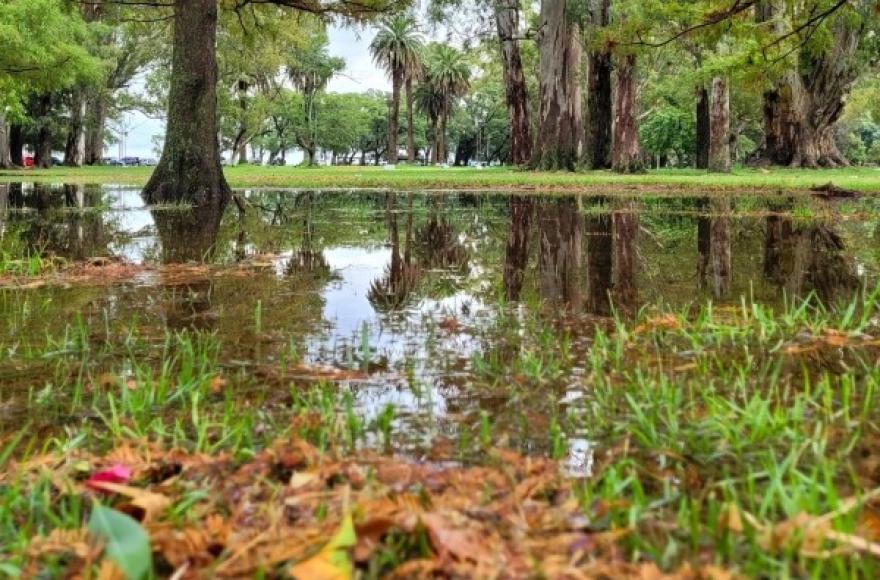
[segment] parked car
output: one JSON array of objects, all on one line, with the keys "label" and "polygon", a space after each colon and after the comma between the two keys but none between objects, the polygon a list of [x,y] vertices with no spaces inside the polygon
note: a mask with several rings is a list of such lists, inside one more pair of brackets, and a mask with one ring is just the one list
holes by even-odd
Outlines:
[{"label": "parked car", "polygon": [[140,164],[143,166],[150,166],[150,167],[158,165],[158,160],[154,158],[144,158],[140,160]]},{"label": "parked car", "polygon": [[26,168],[31,168],[35,166],[34,156],[30,155],[27,155],[23,156],[23,166]]},{"label": "parked car", "polygon": [[120,160],[123,166],[141,166],[141,161],[139,157],[125,157]]},{"label": "parked car", "polygon": [[124,164],[121,162],[116,158],[111,157],[109,158],[104,158],[103,160],[103,164],[107,166],[121,166]]},{"label": "parked car", "polygon": [[54,166],[62,166],[64,161],[60,158],[54,156],[52,157],[51,158],[51,165]]}]

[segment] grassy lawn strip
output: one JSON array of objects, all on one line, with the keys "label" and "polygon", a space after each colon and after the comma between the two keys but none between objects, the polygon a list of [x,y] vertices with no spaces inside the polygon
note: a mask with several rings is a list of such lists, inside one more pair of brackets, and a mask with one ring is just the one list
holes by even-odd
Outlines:
[{"label": "grassy lawn strip", "polygon": [[[392,171],[379,167],[327,167],[313,168],[291,167],[234,166],[226,168],[226,176],[232,186],[238,188],[392,188],[401,190],[458,189],[531,190],[576,192],[585,191],[621,192],[645,190],[659,193],[683,191],[797,191],[832,182],[838,187],[866,192],[880,192],[880,168],[852,168],[835,170],[739,169],[728,175],[713,174],[695,170],[669,170],[651,171],[637,175],[620,175],[604,171],[569,173],[523,171],[506,168],[453,168],[449,169],[401,166]],[[0,181],[35,181],[59,183],[84,183],[144,185],[153,169],[146,167],[95,167],[73,168],[60,167],[46,170],[0,171]]]}]

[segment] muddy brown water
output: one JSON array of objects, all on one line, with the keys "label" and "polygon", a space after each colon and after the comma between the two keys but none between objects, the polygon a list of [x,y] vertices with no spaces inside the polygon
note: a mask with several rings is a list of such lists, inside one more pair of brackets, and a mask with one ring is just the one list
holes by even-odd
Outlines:
[{"label": "muddy brown water", "polygon": [[[48,349],[47,337],[60,337],[69,326],[85,327],[93,338],[106,331],[105,341],[120,340],[126,327],[159,341],[166,332],[193,329],[212,333],[222,346],[221,364],[271,381],[271,368],[287,355],[310,367],[359,372],[344,384],[369,416],[394,403],[405,432],[408,424],[434,427],[412,429],[414,439],[428,437],[456,422],[478,422],[481,409],[496,414],[508,401],[503,389],[472,388],[485,379],[472,361],[511,337],[498,334],[499,318],[552,320],[572,332],[604,322],[614,311],[626,316],[661,306],[682,309],[708,303],[738,305],[745,299],[776,306],[793,297],[814,294],[827,303],[847,300],[864,284],[875,284],[880,272],[880,224],[874,199],[833,203],[799,196],[654,198],[446,193],[416,194],[367,191],[238,191],[240,204],[230,204],[224,215],[198,215],[178,208],[146,208],[137,189],[114,186],[11,184],[0,185],[0,250],[7,265],[38,256],[65,264],[101,257],[146,266],[184,262],[205,262],[219,267],[201,276],[174,277],[152,267],[128,279],[24,288],[7,285],[0,294],[0,411],[5,404],[7,426],[24,420],[9,401],[50,381],[50,365],[21,362],[22,352]],[[555,379],[558,404],[572,404],[580,398],[576,365]],[[590,443],[573,437],[572,454],[584,454]],[[540,418],[533,418],[536,431],[547,431]]]}]

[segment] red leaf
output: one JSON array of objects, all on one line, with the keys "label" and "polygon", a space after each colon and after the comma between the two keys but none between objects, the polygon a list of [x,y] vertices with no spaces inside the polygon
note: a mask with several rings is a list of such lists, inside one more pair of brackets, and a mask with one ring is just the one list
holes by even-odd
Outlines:
[{"label": "red leaf", "polygon": [[94,473],[86,482],[86,486],[97,491],[105,492],[98,484],[102,483],[125,484],[131,479],[132,473],[131,469],[121,464],[117,464],[108,469]]}]

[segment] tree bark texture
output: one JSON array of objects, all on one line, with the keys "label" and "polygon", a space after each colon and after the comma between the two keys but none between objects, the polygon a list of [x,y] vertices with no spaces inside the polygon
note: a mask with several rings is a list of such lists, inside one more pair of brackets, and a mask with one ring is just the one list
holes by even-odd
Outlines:
[{"label": "tree bark texture", "polygon": [[494,0],[494,10],[503,66],[510,131],[510,163],[519,166],[526,165],[531,161],[533,148],[530,125],[527,87],[518,40],[519,24],[519,0]]},{"label": "tree bark texture", "polygon": [[47,94],[39,97],[37,101],[37,123],[38,127],[34,147],[34,166],[41,168],[50,168],[52,165],[52,158],[53,134],[50,116],[52,108],[52,96]]},{"label": "tree bark texture", "polygon": [[86,133],[85,156],[85,164],[90,165],[101,165],[103,161],[107,103],[104,95],[100,94],[90,100]]},{"label": "tree bark texture", "polygon": [[715,77],[712,83],[712,95],[710,113],[710,136],[709,167],[710,171],[727,173],[731,172],[730,129],[730,96],[728,79],[721,77]]},{"label": "tree bark texture", "polygon": [[[593,50],[589,55],[587,129],[585,148],[589,169],[607,169],[611,167],[613,108],[612,74],[613,70],[612,53],[608,50]],[[594,0],[591,10],[591,19],[594,27],[607,27],[610,23],[610,0]]]},{"label": "tree bark texture", "polygon": [[23,152],[25,142],[23,126],[16,124],[12,124],[9,129],[9,138],[10,156],[13,166],[21,167],[24,165]]},{"label": "tree bark texture", "polygon": [[618,173],[636,173],[643,169],[639,142],[637,105],[638,97],[637,72],[637,60],[635,55],[624,55],[620,60],[616,70],[617,88],[614,118],[612,168]]},{"label": "tree bark texture", "polygon": [[710,95],[708,89],[702,86],[697,88],[696,95],[696,168],[701,169],[709,169],[709,164],[711,134],[710,121]]},{"label": "tree bark texture", "polygon": [[[847,97],[860,72],[855,60],[864,28],[852,25],[843,18],[831,25],[831,47],[823,54],[807,54],[803,50],[799,56],[798,70],[789,70],[775,86],[764,93],[764,124],[765,140],[755,160],[759,163],[807,168],[848,166],[849,162],[838,149],[835,140],[835,126],[842,114]],[[774,17],[775,7],[768,1],[758,13],[758,19],[768,21]]]},{"label": "tree bark texture", "polygon": [[144,191],[148,203],[179,202],[224,207],[232,195],[221,168],[218,135],[216,84],[218,75],[216,56],[216,38],[218,11],[216,0],[176,0],[175,7],[172,71],[166,136],[162,156]]},{"label": "tree bark texture", "polygon": [[537,169],[556,170],[575,170],[581,156],[583,136],[582,101],[580,86],[580,75],[582,60],[579,26],[570,20],[570,0],[544,0],[541,5],[540,64],[540,115],[535,155],[533,164]]},{"label": "tree bark texture", "polygon": [[414,111],[414,99],[413,76],[409,75],[406,80],[407,120],[407,155],[409,163],[415,163],[417,155],[416,151],[415,140]]},{"label": "tree bark texture", "polygon": [[0,168],[7,169],[13,166],[10,147],[10,126],[6,121],[5,117],[0,111]]},{"label": "tree bark texture", "polygon": [[395,69],[392,73],[392,96],[389,114],[388,144],[387,159],[388,163],[394,165],[398,163],[398,140],[399,124],[400,102],[400,95],[403,82],[403,77],[402,73],[399,69]]},{"label": "tree bark texture", "polygon": [[73,92],[70,105],[70,115],[67,138],[65,143],[64,164],[68,166],[73,166],[77,167],[82,166],[85,160],[85,123],[86,105],[84,96],[82,91],[77,89]]}]

